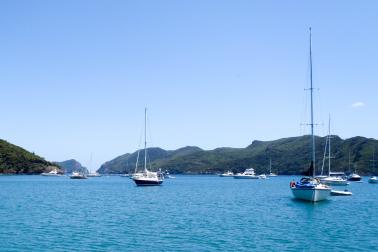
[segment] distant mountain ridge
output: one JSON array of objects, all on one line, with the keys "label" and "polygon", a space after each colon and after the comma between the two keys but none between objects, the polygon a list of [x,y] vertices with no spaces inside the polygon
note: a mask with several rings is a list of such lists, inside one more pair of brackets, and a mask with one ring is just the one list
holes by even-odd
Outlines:
[{"label": "distant mountain ridge", "polygon": [[60,170],[58,166],[51,162],[46,161],[45,159],[18,146],[11,144],[4,140],[0,140],[0,174],[39,174],[43,172],[47,172],[56,169]]},{"label": "distant mountain ridge", "polygon": [[71,173],[76,171],[77,172],[83,173],[86,174],[88,173],[88,169],[87,168],[82,166],[80,162],[79,162],[74,159],[69,159],[71,160],[68,160],[60,162],[54,162],[57,164],[61,167],[65,174],[66,173]]},{"label": "distant mountain ridge", "polygon": [[[247,168],[254,167],[257,173],[268,173],[269,165],[269,158],[272,158],[272,171],[281,174],[291,175],[292,174],[303,174],[309,168],[310,154],[310,136],[300,136],[295,137],[284,138],[272,141],[260,141],[256,140],[250,145],[245,148],[232,148],[224,147],[211,150],[203,150],[198,147],[191,146],[169,151],[158,148],[148,148],[148,156],[152,170],[160,168],[163,170],[168,170],[173,173],[194,174],[211,174],[223,172],[229,170],[236,172],[240,172]],[[374,139],[362,137],[358,136],[344,140],[337,136],[333,136],[332,142],[333,156],[335,157],[332,161],[332,171],[349,171],[348,160],[349,150],[351,154],[351,170],[357,169],[357,172],[362,175],[378,174],[377,168],[373,167],[370,161],[373,155],[374,148],[378,150],[378,141]],[[125,154],[103,164],[98,171],[101,173],[129,173],[135,171],[135,165],[138,155],[138,151],[131,154]],[[316,136],[316,166],[317,174],[320,174],[322,165],[324,147],[326,138]],[[144,159],[144,151],[139,151],[139,167],[142,167]],[[324,173],[329,169],[325,166]]]}]

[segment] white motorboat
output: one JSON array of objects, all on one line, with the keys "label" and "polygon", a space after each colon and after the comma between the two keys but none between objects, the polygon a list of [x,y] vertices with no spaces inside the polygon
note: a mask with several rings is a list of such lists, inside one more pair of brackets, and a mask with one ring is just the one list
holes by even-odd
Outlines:
[{"label": "white motorboat", "polygon": [[72,179],[87,179],[87,176],[84,174],[82,174],[78,172],[73,172],[71,176],[69,177]]},{"label": "white motorboat", "polygon": [[262,174],[258,176],[260,180],[261,179],[267,179],[267,176],[264,174]]},{"label": "white motorboat", "polygon": [[163,183],[164,177],[162,173],[160,172],[153,172],[148,170],[147,167],[147,145],[146,130],[147,112],[147,108],[145,108],[144,133],[145,138],[144,145],[144,170],[145,171],[137,173],[139,156],[139,150],[138,153],[138,157],[137,157],[135,173],[133,174],[131,178],[133,179],[137,186],[155,186],[160,185]]},{"label": "white motorboat", "polygon": [[361,179],[361,176],[356,173],[351,173],[353,174],[348,175],[348,178],[347,176],[348,181],[361,181],[362,177]]},{"label": "white motorboat", "polygon": [[[353,181],[358,182],[362,180],[362,177],[361,176],[357,174],[356,170],[356,166],[354,165],[355,168],[353,173],[351,173],[347,176],[347,180],[349,181]],[[349,153],[349,157],[348,161],[349,173],[351,170],[351,159],[350,150]]]},{"label": "white motorboat", "polygon": [[290,182],[290,186],[293,196],[297,199],[299,199],[312,202],[316,202],[320,201],[325,200],[329,197],[331,192],[331,188],[327,185],[321,183],[319,179],[315,178],[315,148],[314,125],[313,102],[313,93],[312,70],[312,62],[311,39],[311,27],[310,30],[310,83],[311,113],[311,137],[312,155],[312,159],[310,165],[310,171],[312,171],[312,177],[303,177],[300,181],[296,182]]},{"label": "white motorboat", "polygon": [[369,178],[368,182],[371,183],[378,183],[378,178],[375,176],[373,176]]},{"label": "white motorboat", "polygon": [[347,190],[341,191],[331,190],[331,195],[334,196],[352,196],[352,192],[351,192]]},{"label": "white motorboat", "polygon": [[230,171],[228,171],[222,174],[219,174],[220,177],[230,177],[234,176],[234,173]]},{"label": "white motorboat", "polygon": [[247,169],[242,173],[238,173],[235,175],[233,175],[233,178],[238,179],[259,179],[259,176],[256,175],[255,172],[253,168],[249,168]]},{"label": "white motorboat", "polygon": [[58,170],[55,169],[51,171],[46,173],[46,172],[40,174],[43,176],[62,176],[62,174],[60,174],[59,175]]}]

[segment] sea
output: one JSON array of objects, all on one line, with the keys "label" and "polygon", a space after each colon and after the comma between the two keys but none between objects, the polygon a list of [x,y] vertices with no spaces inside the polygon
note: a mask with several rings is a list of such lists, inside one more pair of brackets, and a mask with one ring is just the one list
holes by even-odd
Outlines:
[{"label": "sea", "polygon": [[231,177],[178,175],[173,179],[166,179],[161,187],[137,187],[131,179],[118,176],[106,176],[81,180],[73,180],[66,177],[18,176],[0,176],[0,251],[248,251],[378,251],[378,184],[369,184],[365,176],[362,183],[352,183],[345,188],[353,192],[353,196],[333,196],[327,201],[312,203],[295,200],[289,188],[290,181],[299,177],[285,176],[272,177],[266,180],[238,180]]}]

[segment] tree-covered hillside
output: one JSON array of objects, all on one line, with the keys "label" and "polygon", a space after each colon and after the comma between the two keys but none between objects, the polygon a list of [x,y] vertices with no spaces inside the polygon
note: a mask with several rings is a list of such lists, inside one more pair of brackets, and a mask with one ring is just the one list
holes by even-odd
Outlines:
[{"label": "tree-covered hillside", "polygon": [[[253,141],[252,144],[244,148],[219,148],[212,150],[205,151],[197,147],[188,147],[173,151],[168,151],[158,148],[152,148],[148,149],[148,158],[152,171],[160,168],[163,170],[168,170],[174,173],[181,173],[210,174],[223,172],[229,170],[236,172],[240,172],[249,167],[254,167],[257,173],[267,173],[269,168],[269,160],[271,157],[272,163],[272,171],[281,174],[303,174],[309,167],[311,155],[310,150],[310,136],[301,136],[269,141]],[[378,150],[378,140],[361,137],[355,137],[344,140],[337,136],[333,136],[332,141],[332,171],[340,171],[349,172],[349,152],[351,157],[350,168],[352,170],[356,169],[361,175],[378,174],[378,169],[373,166],[373,162],[370,161],[373,156],[374,149]],[[138,152],[131,154],[126,154],[116,158],[102,165],[99,170],[100,173],[129,173],[134,171]],[[324,149],[326,137],[316,137],[316,165],[317,173],[320,174],[323,161]],[[139,168],[143,164],[144,156],[144,152],[140,150],[139,157]]]},{"label": "tree-covered hillside", "polygon": [[43,172],[51,171],[53,169],[59,169],[59,167],[52,163],[47,161],[33,153],[29,152],[22,148],[15,145],[11,144],[4,140],[0,140],[0,173],[11,174],[39,174]]}]

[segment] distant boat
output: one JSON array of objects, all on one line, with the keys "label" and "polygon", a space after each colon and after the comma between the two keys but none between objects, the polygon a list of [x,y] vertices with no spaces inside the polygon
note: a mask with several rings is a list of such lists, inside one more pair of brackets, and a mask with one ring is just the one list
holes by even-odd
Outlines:
[{"label": "distant boat", "polygon": [[264,174],[262,174],[257,176],[259,177],[257,178],[262,179],[267,179],[267,176]]},{"label": "distant boat", "polygon": [[87,179],[87,176],[78,172],[73,172],[71,176],[69,177],[72,179]]},{"label": "distant boat", "polygon": [[170,174],[168,170],[164,171],[166,172],[162,172],[163,175],[165,179],[174,179],[175,177],[171,175]]},{"label": "distant boat", "polygon": [[230,177],[234,176],[234,173],[230,171],[228,171],[222,174],[219,174],[220,177]]},{"label": "distant boat", "polygon": [[[328,141],[328,176],[324,178],[320,178],[320,181],[325,184],[329,185],[338,186],[345,186],[349,184],[347,181],[343,172],[331,172],[331,134],[330,129],[331,119],[329,115],[328,132],[328,134],[326,143],[326,147],[327,147],[327,143]],[[324,158],[323,160],[323,165],[324,163]],[[323,171],[323,166],[322,169]]]},{"label": "distant boat", "polygon": [[97,172],[91,172],[86,175],[88,177],[101,177],[102,175]]},{"label": "distant boat", "polygon": [[62,176],[62,174],[59,174],[57,170],[58,169],[55,169],[51,171],[46,173],[46,172],[40,174],[43,176]]},{"label": "distant boat", "polygon": [[144,171],[141,173],[137,173],[139,155],[138,151],[138,156],[136,164],[136,170],[132,177],[131,178],[133,179],[137,186],[157,186],[162,184],[163,182],[163,174],[160,172],[153,172],[148,170],[147,167],[147,149],[146,130],[147,112],[147,108],[145,108],[144,137],[145,135],[144,148]]},{"label": "distant boat", "polygon": [[270,158],[269,172],[270,173],[266,176],[271,177],[276,177],[277,175],[278,174],[272,173],[271,169],[272,165],[271,159]]},{"label": "distant boat", "polygon": [[368,182],[371,183],[378,183],[378,178],[375,176],[373,176],[369,178]]},{"label": "distant boat", "polygon": [[352,192],[351,192],[347,190],[341,191],[331,190],[331,195],[334,196],[352,196]]},{"label": "distant boat", "polygon": [[[357,174],[356,169],[354,169],[354,172],[348,175],[347,178],[348,181],[361,181],[361,179],[362,179],[360,175]],[[351,167],[350,169],[351,163],[350,152],[349,150],[349,155],[348,162],[349,172],[351,171]]]},{"label": "distant boat", "polygon": [[[90,177],[100,177],[103,176],[96,171],[92,172],[88,171],[90,172],[85,176]],[[92,168],[89,167],[92,167],[92,163],[93,155],[91,152],[90,157],[89,166],[88,170]]]},{"label": "distant boat", "polygon": [[293,181],[289,184],[294,197],[302,200],[314,202],[325,200],[330,196],[331,191],[330,187],[321,183],[319,179],[315,178],[315,141],[314,132],[313,109],[313,94],[312,71],[312,63],[311,40],[311,27],[310,30],[310,77],[311,111],[311,133],[312,155],[312,160],[310,164],[310,171],[312,171],[312,176],[303,178],[299,181],[295,182]]},{"label": "distant boat", "polygon": [[[371,176],[368,181],[370,183],[378,183],[378,178],[375,176]],[[375,170],[375,147],[373,150],[373,159],[369,161],[371,161],[373,165],[372,166],[372,170],[376,171]]]},{"label": "distant boat", "polygon": [[351,173],[353,174],[348,175],[347,179],[349,180],[347,181],[361,181],[362,177],[361,179],[361,176],[355,173]]},{"label": "distant boat", "polygon": [[239,173],[235,175],[233,175],[233,178],[238,179],[259,179],[259,178],[255,173],[254,169],[253,168],[250,168],[246,169],[243,173]]}]

